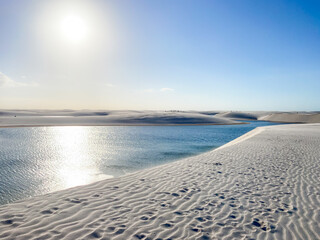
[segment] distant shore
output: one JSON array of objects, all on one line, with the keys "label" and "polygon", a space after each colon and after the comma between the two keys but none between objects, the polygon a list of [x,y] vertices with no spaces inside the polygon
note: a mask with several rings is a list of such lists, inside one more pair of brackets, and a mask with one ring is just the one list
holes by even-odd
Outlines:
[{"label": "distant shore", "polygon": [[236,125],[249,124],[246,122],[237,122],[233,123],[224,124],[220,123],[210,123],[196,124],[198,123],[192,124],[116,124],[118,123],[112,124],[80,124],[72,124],[68,125],[63,123],[59,124],[43,125],[31,125],[33,124],[27,125],[0,125],[0,128],[8,128],[27,127],[54,127],[73,126],[81,126],[85,127],[100,126],[129,126],[127,127],[133,126],[131,127],[138,126],[201,126],[220,125]]},{"label": "distant shore", "polygon": [[320,191],[318,177],[320,170],[318,159],[320,155],[320,124],[291,124],[258,128],[215,150],[193,157],[126,175],[118,178],[105,180],[91,184],[44,195],[6,205],[0,207],[0,239],[31,239],[35,238],[58,239],[92,239],[96,238],[115,239],[227,239],[252,238],[293,239],[320,239],[320,229],[319,220],[320,202],[317,196]]},{"label": "distant shore", "polygon": [[0,127],[21,127],[56,126],[167,126],[190,125],[221,125],[244,124],[244,121],[257,121],[255,120],[288,123],[315,123],[320,122],[320,112],[267,112],[263,111],[257,112],[239,112],[231,111],[227,112],[217,111],[142,111],[121,111],[67,110],[4,110],[0,111]]}]

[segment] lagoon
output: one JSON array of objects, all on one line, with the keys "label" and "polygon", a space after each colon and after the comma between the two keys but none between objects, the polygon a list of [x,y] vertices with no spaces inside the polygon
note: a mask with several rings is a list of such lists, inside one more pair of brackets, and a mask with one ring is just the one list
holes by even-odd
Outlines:
[{"label": "lagoon", "polygon": [[155,166],[212,150],[240,136],[257,127],[271,125],[276,123],[253,121],[248,124],[234,125],[181,126],[85,126],[4,128],[0,128],[0,204],[4,204],[30,197],[89,183],[108,178],[116,177],[146,168]]}]

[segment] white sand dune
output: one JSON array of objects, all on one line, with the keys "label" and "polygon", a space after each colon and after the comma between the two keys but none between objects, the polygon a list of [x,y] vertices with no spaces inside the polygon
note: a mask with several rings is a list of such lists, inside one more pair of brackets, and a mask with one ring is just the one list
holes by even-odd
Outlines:
[{"label": "white sand dune", "polygon": [[292,113],[294,112],[291,112],[287,113],[275,113],[260,117],[259,120],[270,121],[275,122],[294,123],[320,123],[320,113],[318,112],[306,112],[308,113],[302,112],[298,112]]},{"label": "white sand dune", "polygon": [[[220,112],[210,115],[214,115],[214,117],[225,119],[238,120],[254,120],[275,122],[288,123],[320,123],[320,112],[285,112],[251,111],[247,112],[237,111],[230,111],[226,112]],[[204,115],[207,112],[203,112]]]},{"label": "white sand dune", "polygon": [[9,111],[0,111],[0,126],[6,127],[15,126],[63,126],[74,125],[97,125],[95,126],[104,125],[186,125],[209,124],[215,125],[228,124],[240,124],[235,121],[230,119],[217,117],[205,114],[194,112],[176,112],[154,111],[94,111],[84,110],[80,111],[68,110],[59,111],[41,110],[13,110]]},{"label": "white sand dune", "polygon": [[79,126],[92,126],[133,125],[213,125],[242,124],[236,120],[246,121],[247,120],[256,120],[289,123],[320,123],[320,112],[290,112],[286,113],[280,112],[253,111],[249,112],[229,111],[202,111],[198,112],[194,111],[113,111],[91,110],[4,110],[0,111],[0,127],[33,126],[70,126],[74,125]]},{"label": "white sand dune", "polygon": [[215,117],[226,118],[230,119],[245,120],[257,120],[261,117],[271,114],[271,112],[260,111],[250,112],[242,112],[234,111],[230,111],[228,112],[221,112],[215,115]]},{"label": "white sand dune", "polygon": [[320,128],[320,124],[308,124],[304,125],[284,125],[259,128],[216,150],[197,156],[116,178],[102,181],[88,185],[65,190],[6,205],[0,207],[0,239],[134,239],[298,239],[311,240],[320,239]]}]

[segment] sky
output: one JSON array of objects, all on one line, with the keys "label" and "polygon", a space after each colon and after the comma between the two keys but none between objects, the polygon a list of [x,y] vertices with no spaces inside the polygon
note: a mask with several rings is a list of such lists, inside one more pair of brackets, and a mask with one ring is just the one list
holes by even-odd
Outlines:
[{"label": "sky", "polygon": [[192,110],[233,110],[320,111],[320,1],[280,0],[241,0],[153,0],[112,0],[0,0],[0,109],[61,109]]}]

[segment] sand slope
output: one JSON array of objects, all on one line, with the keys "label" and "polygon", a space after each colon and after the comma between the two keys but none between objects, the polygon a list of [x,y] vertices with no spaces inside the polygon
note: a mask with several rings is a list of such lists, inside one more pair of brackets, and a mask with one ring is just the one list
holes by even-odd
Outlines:
[{"label": "sand slope", "polygon": [[0,207],[0,239],[150,239],[306,239],[320,239],[320,129],[320,123],[311,125],[284,125],[259,128],[216,150],[194,157],[127,175],[119,178],[106,180],[89,185],[66,190],[18,202]]}]

